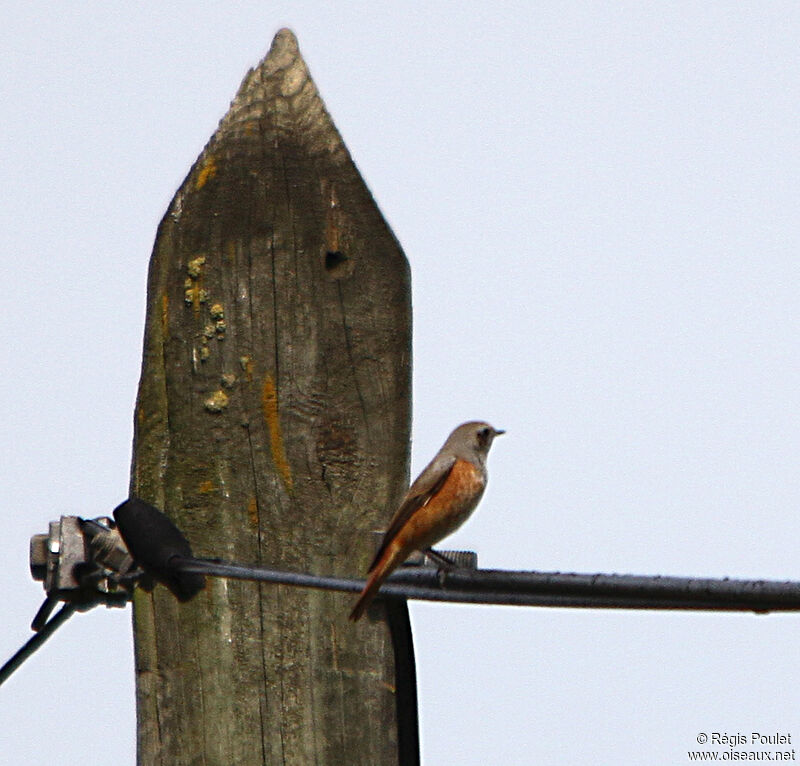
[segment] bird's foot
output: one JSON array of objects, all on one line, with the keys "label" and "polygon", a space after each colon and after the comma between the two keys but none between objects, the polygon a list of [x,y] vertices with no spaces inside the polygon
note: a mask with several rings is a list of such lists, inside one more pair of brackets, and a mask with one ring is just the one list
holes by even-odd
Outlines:
[{"label": "bird's foot", "polygon": [[437,564],[437,576],[441,587],[445,586],[446,577],[448,572],[455,570],[460,568],[458,564],[450,558],[430,548],[423,551],[429,558]]}]

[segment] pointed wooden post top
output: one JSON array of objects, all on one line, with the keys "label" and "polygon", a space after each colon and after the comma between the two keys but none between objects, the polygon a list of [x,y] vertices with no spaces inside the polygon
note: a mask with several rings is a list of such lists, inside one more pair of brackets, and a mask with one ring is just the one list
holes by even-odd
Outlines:
[{"label": "pointed wooden post top", "polygon": [[276,34],[269,52],[257,67],[251,69],[244,78],[227,114],[221,121],[213,140],[220,142],[230,137],[235,138],[253,129],[255,125],[266,120],[279,132],[291,135],[310,156],[327,155],[334,161],[343,162],[349,159],[348,152],[323,103],[299,49],[296,37],[289,29],[284,28]]}]

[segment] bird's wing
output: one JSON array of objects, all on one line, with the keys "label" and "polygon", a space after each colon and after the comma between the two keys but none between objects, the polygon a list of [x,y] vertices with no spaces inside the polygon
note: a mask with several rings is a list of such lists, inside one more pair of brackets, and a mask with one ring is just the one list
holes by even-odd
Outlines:
[{"label": "bird's wing", "polygon": [[370,566],[368,571],[372,571],[388,545],[408,520],[419,508],[424,507],[442,486],[450,474],[456,462],[456,456],[436,459],[428,465],[410,487],[399,507],[392,518],[383,538],[382,542]]}]

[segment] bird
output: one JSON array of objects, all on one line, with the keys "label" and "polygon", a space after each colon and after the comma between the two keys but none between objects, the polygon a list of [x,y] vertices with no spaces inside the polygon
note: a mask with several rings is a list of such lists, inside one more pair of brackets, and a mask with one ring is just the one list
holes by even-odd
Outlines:
[{"label": "bird", "polygon": [[495,437],[506,432],[481,421],[471,421],[462,424],[453,430],[440,450],[410,487],[391,520],[378,550],[368,570],[368,580],[350,614],[351,621],[358,621],[387,577],[416,550],[425,551],[458,528],[468,519],[482,497],[487,481],[486,458]]}]

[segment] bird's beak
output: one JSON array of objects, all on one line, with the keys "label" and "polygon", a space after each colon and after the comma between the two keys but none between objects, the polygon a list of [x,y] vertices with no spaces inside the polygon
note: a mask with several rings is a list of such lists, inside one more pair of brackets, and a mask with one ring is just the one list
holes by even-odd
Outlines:
[{"label": "bird's beak", "polygon": [[503,434],[507,432],[503,429],[494,429],[494,436],[502,435]]}]

